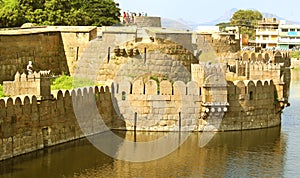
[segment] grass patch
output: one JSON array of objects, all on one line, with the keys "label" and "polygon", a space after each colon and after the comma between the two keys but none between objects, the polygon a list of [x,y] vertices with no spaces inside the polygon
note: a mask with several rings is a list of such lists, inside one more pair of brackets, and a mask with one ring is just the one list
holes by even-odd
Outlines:
[{"label": "grass patch", "polygon": [[3,90],[3,85],[0,84],[0,98],[5,97],[9,97],[10,95],[5,94]]},{"label": "grass patch", "polygon": [[290,57],[293,58],[298,58],[299,60],[300,56],[300,51],[294,51],[290,52]]},{"label": "grass patch", "polygon": [[88,86],[92,86],[96,84],[92,81],[88,79],[84,79],[76,78],[69,76],[65,75],[61,75],[61,76],[51,80],[51,90],[57,90],[64,89],[69,90],[74,88],[78,88]]},{"label": "grass patch", "polygon": [[5,97],[3,90],[3,86],[1,84],[0,86],[0,97]]}]

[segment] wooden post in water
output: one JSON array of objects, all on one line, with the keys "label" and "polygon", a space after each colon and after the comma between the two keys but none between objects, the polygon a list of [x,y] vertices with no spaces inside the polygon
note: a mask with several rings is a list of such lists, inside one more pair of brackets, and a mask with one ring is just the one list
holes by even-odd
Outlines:
[{"label": "wooden post in water", "polygon": [[179,132],[181,132],[181,112],[179,112]]},{"label": "wooden post in water", "polygon": [[135,112],[134,117],[134,131],[136,131],[137,119],[137,112]]}]

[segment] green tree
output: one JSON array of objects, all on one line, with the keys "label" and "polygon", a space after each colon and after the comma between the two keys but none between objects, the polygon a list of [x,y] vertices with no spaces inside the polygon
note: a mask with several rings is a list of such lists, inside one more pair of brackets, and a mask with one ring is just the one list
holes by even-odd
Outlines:
[{"label": "green tree", "polygon": [[70,14],[72,7],[72,3],[68,0],[46,0],[45,4],[45,10],[47,14],[47,19],[45,19],[44,24],[49,25],[69,25],[68,18],[68,17]]},{"label": "green tree", "polygon": [[19,7],[21,10],[21,12],[25,18],[26,23],[33,23],[42,24],[43,22],[46,18],[46,13],[44,10],[44,6],[45,0],[18,0],[19,2]]},{"label": "green tree", "polygon": [[119,22],[120,10],[117,5],[113,0],[0,0],[0,27],[16,27],[20,26],[25,23],[35,23],[41,25],[91,25],[102,26],[107,25],[107,26],[116,24]]},{"label": "green tree", "polygon": [[19,4],[18,0],[2,0],[0,3],[0,28],[3,27],[16,27],[21,25],[26,22],[26,20],[19,5]]},{"label": "green tree", "polygon": [[120,10],[117,6],[114,1],[110,0],[84,0],[84,5],[82,8],[84,12],[87,12],[88,16],[89,18],[90,16],[90,23],[91,25],[100,26],[104,26],[104,25],[108,26],[116,24],[119,22]]},{"label": "green tree", "polygon": [[218,26],[219,26],[220,31],[225,31],[225,30],[226,27],[230,27],[230,25],[231,27],[230,22],[222,22],[215,25]]},{"label": "green tree", "polygon": [[238,11],[234,13],[230,20],[231,27],[232,26],[236,26],[240,27],[240,33],[243,34],[247,34],[249,35],[249,39],[255,39],[255,26],[258,20],[261,20],[263,16],[262,15],[259,11],[247,10],[238,10]]}]

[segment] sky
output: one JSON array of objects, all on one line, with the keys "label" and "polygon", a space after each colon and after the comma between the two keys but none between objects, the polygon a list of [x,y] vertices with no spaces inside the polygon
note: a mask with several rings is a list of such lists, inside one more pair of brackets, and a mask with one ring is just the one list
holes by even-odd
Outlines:
[{"label": "sky", "polygon": [[203,23],[212,21],[220,17],[228,11],[233,8],[242,9],[244,10],[249,9],[255,9],[261,12],[275,14],[280,17],[284,18],[291,21],[300,21],[300,0],[114,0],[120,4],[121,12],[125,11],[134,12],[138,13],[141,12],[147,13],[148,16],[158,16],[175,20],[179,19],[183,19],[186,21],[190,21],[198,23]]}]

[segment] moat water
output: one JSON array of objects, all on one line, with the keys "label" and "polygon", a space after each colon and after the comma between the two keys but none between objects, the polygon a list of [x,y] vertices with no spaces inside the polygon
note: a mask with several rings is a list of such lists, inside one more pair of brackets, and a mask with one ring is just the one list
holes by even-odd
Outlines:
[{"label": "moat water", "polygon": [[[36,177],[299,177],[300,173],[300,154],[299,150],[300,138],[300,71],[293,71],[293,78],[290,91],[290,100],[291,106],[285,109],[282,115],[282,123],[281,127],[260,130],[228,132],[216,133],[207,145],[199,148],[198,143],[202,133],[193,133],[188,138],[181,146],[170,154],[162,158],[152,161],[136,163],[123,161],[111,158],[97,149],[86,139],[82,139],[21,156],[13,159],[0,162],[0,177],[6,177],[10,178],[15,177],[29,178]],[[134,139],[138,142],[141,141],[149,140],[163,136],[166,133],[138,133]],[[123,135],[132,136],[132,133],[118,132],[118,134]]]}]

